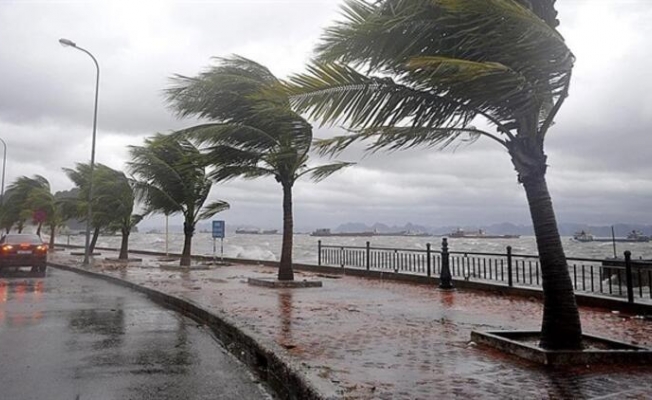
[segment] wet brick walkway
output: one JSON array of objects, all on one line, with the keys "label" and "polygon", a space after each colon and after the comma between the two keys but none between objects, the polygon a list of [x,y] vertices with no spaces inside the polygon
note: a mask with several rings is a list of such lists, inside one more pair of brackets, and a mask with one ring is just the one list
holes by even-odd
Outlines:
[{"label": "wet brick walkway", "polygon": [[[245,283],[248,277],[274,277],[275,268],[239,265],[186,272],[162,269],[150,258],[121,269],[113,263],[96,261],[92,269],[189,300],[215,313],[229,315],[246,332],[256,337],[274,341],[314,379],[334,387],[342,399],[652,399],[652,367],[600,366],[550,369],[478,346],[470,342],[470,330],[513,329],[539,329],[542,307],[538,300],[463,290],[444,292],[428,286],[352,277],[337,277],[297,271],[295,279],[321,279],[324,288],[274,289],[252,286]],[[584,332],[652,347],[652,321],[604,310],[581,307],[581,315]],[[80,265],[81,258],[62,251],[51,254],[51,261],[70,265]]]}]

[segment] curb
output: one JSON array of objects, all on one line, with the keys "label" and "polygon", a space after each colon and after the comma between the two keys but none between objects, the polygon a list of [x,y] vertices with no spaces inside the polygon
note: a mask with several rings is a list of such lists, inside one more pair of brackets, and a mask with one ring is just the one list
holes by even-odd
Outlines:
[{"label": "curb", "polygon": [[48,266],[104,280],[146,294],[153,302],[178,312],[196,321],[209,327],[227,350],[256,373],[259,378],[269,385],[279,399],[296,400],[334,400],[339,398],[334,387],[323,387],[316,382],[310,381],[308,376],[287,357],[281,354],[282,350],[279,346],[272,342],[265,343],[246,334],[235,322],[225,315],[217,315],[208,311],[191,301],[174,296],[112,276],[67,265],[48,262]]}]

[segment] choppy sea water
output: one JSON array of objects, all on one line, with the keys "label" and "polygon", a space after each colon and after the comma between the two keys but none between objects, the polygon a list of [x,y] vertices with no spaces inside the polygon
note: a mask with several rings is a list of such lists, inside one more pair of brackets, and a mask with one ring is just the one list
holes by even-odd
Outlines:
[{"label": "choppy sea water", "polygon": [[[293,256],[295,262],[313,264],[317,263],[318,239],[325,245],[348,246],[365,246],[368,240],[373,247],[411,249],[425,249],[427,242],[431,244],[433,250],[440,250],[442,237],[377,236],[373,237],[315,237],[305,234],[295,234]],[[279,260],[281,248],[282,235],[242,234],[229,234],[223,240],[223,257],[264,260]],[[531,236],[524,236],[517,239],[472,239],[448,238],[450,251],[486,252],[491,253],[506,253],[506,246],[511,246],[514,254],[537,255],[535,238]],[[133,233],[130,237],[130,249],[166,252],[166,245],[168,253],[181,253],[183,244],[183,235],[179,233],[169,233],[168,237],[163,233]],[[567,257],[592,258],[601,259],[614,256],[613,244],[609,242],[593,242],[583,243],[575,241],[568,237],[562,238]],[[212,239],[211,233],[199,232],[193,237],[192,250],[193,255],[221,255],[221,239]],[[616,255],[621,258],[625,250],[631,251],[633,259],[643,258],[652,259],[652,242],[646,243],[616,243]],[[119,248],[121,240],[120,236],[101,236],[98,240],[97,247]],[[85,236],[81,235],[59,236],[56,242],[65,244],[84,245]]]}]

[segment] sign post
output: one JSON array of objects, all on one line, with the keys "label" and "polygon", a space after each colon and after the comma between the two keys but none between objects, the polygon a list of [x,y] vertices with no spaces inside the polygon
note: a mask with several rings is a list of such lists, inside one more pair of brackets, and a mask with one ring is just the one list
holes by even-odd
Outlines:
[{"label": "sign post", "polygon": [[223,262],[223,240],[225,236],[225,221],[221,220],[213,220],[212,223],[213,250],[213,258],[215,262],[216,243],[215,239],[220,237],[221,243],[221,262]]}]

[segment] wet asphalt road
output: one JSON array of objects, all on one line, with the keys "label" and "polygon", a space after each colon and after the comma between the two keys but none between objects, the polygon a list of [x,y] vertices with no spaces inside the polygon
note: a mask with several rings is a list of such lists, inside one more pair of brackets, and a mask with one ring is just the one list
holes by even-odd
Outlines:
[{"label": "wet asphalt road", "polygon": [[0,277],[0,398],[16,400],[29,399],[75,400],[144,399],[272,399],[267,391],[243,365],[227,352],[208,330],[189,319],[155,304],[139,293],[99,280],[50,268],[45,276],[39,277],[28,274],[2,273]]}]

